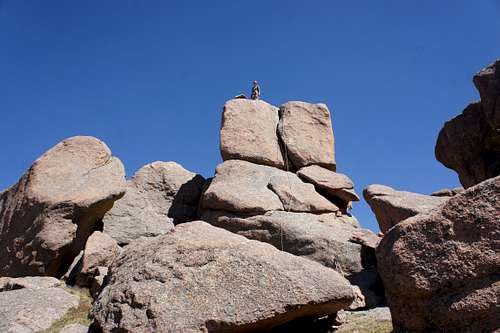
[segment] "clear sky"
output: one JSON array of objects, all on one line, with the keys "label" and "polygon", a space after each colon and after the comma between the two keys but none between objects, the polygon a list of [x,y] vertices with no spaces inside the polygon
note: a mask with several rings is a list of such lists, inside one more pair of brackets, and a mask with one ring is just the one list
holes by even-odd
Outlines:
[{"label": "clear sky", "polygon": [[[434,147],[438,132],[446,120],[460,113],[467,104],[479,98],[471,80],[473,74],[500,56],[500,0],[315,1],[228,0],[224,1],[42,1],[0,0],[0,190],[12,185],[39,155],[64,138],[76,135],[91,135],[102,139],[123,162],[129,176],[143,165],[156,160],[176,161],[191,170],[210,177],[220,160],[218,137],[222,107],[226,100],[240,93],[248,93],[254,78],[261,83],[263,99],[277,106],[291,99],[326,103],[331,110],[335,135],[338,170],[352,177],[359,195],[368,184],[381,183],[400,189],[424,193],[458,185],[456,174],[435,161]],[[354,205],[353,212],[363,226],[378,230],[377,223],[364,202]]]}]

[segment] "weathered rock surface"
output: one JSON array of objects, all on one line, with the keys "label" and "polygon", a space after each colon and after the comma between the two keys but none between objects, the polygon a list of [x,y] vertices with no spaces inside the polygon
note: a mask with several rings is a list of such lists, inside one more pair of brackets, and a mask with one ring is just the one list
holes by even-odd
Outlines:
[{"label": "weathered rock surface", "polygon": [[474,185],[484,180],[500,175],[500,132],[490,126],[486,121],[481,103],[472,103],[459,115],[446,122],[440,132],[436,143],[435,152],[436,159],[447,167],[456,171],[459,177],[461,184],[466,188]]},{"label": "weathered rock surface", "polygon": [[335,171],[336,167],[334,148],[334,139],[332,125],[329,110],[325,104],[314,104],[303,102],[294,101],[286,103],[280,107],[280,118],[278,126],[278,132],[282,141],[286,147],[286,153],[293,164],[297,169],[314,164],[323,166],[328,169]]},{"label": "weathered rock surface", "polygon": [[201,218],[215,226],[225,229],[248,238],[268,243],[281,250],[316,261],[324,265],[342,272],[347,275],[359,272],[363,269],[363,264],[372,265],[364,260],[361,245],[349,241],[354,231],[358,229],[357,222],[354,218],[346,216],[337,217],[336,214],[323,214],[319,215],[306,213],[296,213],[281,211],[274,211],[259,215],[246,216],[220,211],[204,211]]},{"label": "weathered rock surface", "polygon": [[473,81],[480,94],[482,107],[482,111],[485,117],[486,122],[490,125],[491,128],[496,129],[500,128],[500,59],[497,59],[494,63],[481,70],[473,77]]},{"label": "weathered rock surface", "polygon": [[238,160],[229,160],[218,166],[216,170],[216,174],[208,188],[203,195],[201,204],[204,209],[221,210],[240,213],[263,213],[267,211],[288,209],[294,211],[307,211],[318,212],[337,211],[338,207],[316,192],[314,187],[301,181],[295,174],[275,168]]},{"label": "weathered rock surface", "polygon": [[32,277],[21,277],[17,278],[5,277],[0,277],[0,292],[6,291],[26,288],[27,289],[36,289],[51,288],[58,287],[62,285],[61,281],[53,277],[45,277],[36,276]]},{"label": "weathered rock surface", "polygon": [[459,332],[491,332],[500,327],[500,271],[500,176],[481,183],[450,199],[442,206],[438,207],[427,213],[414,216],[397,225],[386,234],[377,249],[378,269],[384,282],[395,328],[412,332],[446,331]]},{"label": "weathered rock surface", "polygon": [[203,222],[192,222],[179,225],[168,234],[152,238],[142,238],[128,245],[111,269],[109,283],[103,290],[94,305],[92,312],[98,325],[104,333],[117,331],[124,332],[214,332],[258,331],[281,324],[299,317],[325,315],[346,307],[352,302],[354,295],[349,283],[337,273],[316,263],[277,250],[267,244],[250,240]]},{"label": "weathered rock surface", "polygon": [[47,329],[56,321],[63,317],[70,309],[78,306],[79,302],[79,298],[67,292],[60,288],[25,288],[21,289],[0,292],[0,332],[21,333],[38,332]]},{"label": "weathered rock surface", "polygon": [[58,333],[90,333],[89,331],[89,327],[79,324],[71,324],[66,326]]},{"label": "weathered rock surface", "polygon": [[191,172],[174,162],[161,162],[157,161],[142,167],[127,184],[127,191],[124,197],[115,203],[114,207],[103,217],[104,232],[114,238],[121,245],[127,244],[132,240],[142,236],[150,237],[162,234],[173,228],[174,224],[196,219],[198,205],[205,179],[201,176]]},{"label": "weathered rock surface", "polygon": [[370,185],[363,191],[363,195],[377,219],[380,229],[383,233],[387,232],[393,226],[407,218],[430,210],[446,202],[450,198],[444,197],[430,196],[411,192],[401,191],[397,191],[390,187],[382,185]]},{"label": "weathered rock surface", "polygon": [[277,134],[277,126],[279,118],[277,108],[261,100],[239,99],[234,99],[229,101],[225,104],[223,113],[220,134],[220,147],[223,160],[228,160],[233,159],[244,160],[259,164],[274,166],[280,168],[284,168],[284,161]]},{"label": "weathered rock surface", "polygon": [[318,165],[312,165],[300,169],[297,173],[301,178],[325,190],[330,194],[339,198],[344,201],[359,201],[359,198],[354,191],[354,184],[348,176],[324,168]]},{"label": "weathered rock surface", "polygon": [[40,157],[21,178],[18,183],[0,194],[0,266],[0,275],[9,276],[44,275],[54,276],[60,274],[84,246],[87,238],[93,230],[94,226],[112,206],[114,201],[121,197],[125,190],[124,168],[120,161],[111,155],[109,148],[97,138],[80,136],[67,139],[52,148]]},{"label": "weathered rock surface", "polygon": [[431,194],[431,196],[447,197],[451,197],[461,193],[465,190],[464,189],[460,187],[456,187],[458,188],[448,189],[443,189],[436,191]]},{"label": "weathered rock surface", "polygon": [[102,232],[96,231],[88,238],[83,255],[81,263],[78,270],[76,282],[79,286],[86,287],[91,287],[91,293],[94,295],[98,293],[101,284],[107,272],[107,268],[110,266],[120,253],[121,249],[115,240],[108,235]]}]

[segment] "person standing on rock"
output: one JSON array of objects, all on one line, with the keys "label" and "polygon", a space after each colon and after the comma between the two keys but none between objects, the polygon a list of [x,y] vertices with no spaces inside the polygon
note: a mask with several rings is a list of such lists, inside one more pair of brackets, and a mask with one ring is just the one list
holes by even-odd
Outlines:
[{"label": "person standing on rock", "polygon": [[257,82],[257,81],[254,80],[253,83],[252,91],[251,95],[251,99],[256,100],[258,100],[260,97],[260,87]]}]

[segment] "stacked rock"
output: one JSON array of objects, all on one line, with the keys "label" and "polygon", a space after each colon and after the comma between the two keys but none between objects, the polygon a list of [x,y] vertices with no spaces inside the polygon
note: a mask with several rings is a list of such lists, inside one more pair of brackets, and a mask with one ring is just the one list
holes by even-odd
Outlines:
[{"label": "stacked rock", "polygon": [[[359,201],[352,182],[347,175],[336,172],[333,129],[329,111],[326,105],[301,102],[288,102],[278,108],[260,100],[234,99],[227,102],[224,107],[220,135],[221,154],[224,162],[217,167],[215,175],[202,195],[200,206],[201,219],[214,225],[249,238],[268,243],[283,251],[311,259],[336,270],[352,280],[363,281],[368,303],[375,304],[379,300],[366,287],[375,283],[373,251],[358,242],[353,241],[353,236],[360,228],[356,219],[347,212],[353,201]],[[358,277],[369,273],[371,281]]]}]

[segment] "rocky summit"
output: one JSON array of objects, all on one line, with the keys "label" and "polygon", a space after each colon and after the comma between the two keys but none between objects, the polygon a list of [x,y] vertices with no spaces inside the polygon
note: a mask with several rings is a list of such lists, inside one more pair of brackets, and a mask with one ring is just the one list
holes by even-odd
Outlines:
[{"label": "rocky summit", "polygon": [[437,138],[435,157],[447,167],[456,171],[464,188],[440,189],[427,196],[374,183],[363,190],[363,197],[375,215],[381,232],[368,230],[352,215],[353,203],[361,199],[347,170],[338,170],[334,147],[335,140],[330,110],[325,104],[293,101],[276,106],[262,100],[239,97],[224,103],[220,128],[220,150],[222,161],[208,179],[174,162],[156,161],[144,165],[126,180],[123,165],[106,144],[94,137],[77,136],[61,141],[37,159],[16,184],[0,193],[0,332],[108,333],[191,332],[223,333],[254,332],[378,332],[497,332],[500,328],[500,239],[499,60],[474,75],[473,81],[482,97],[444,125]]}]

